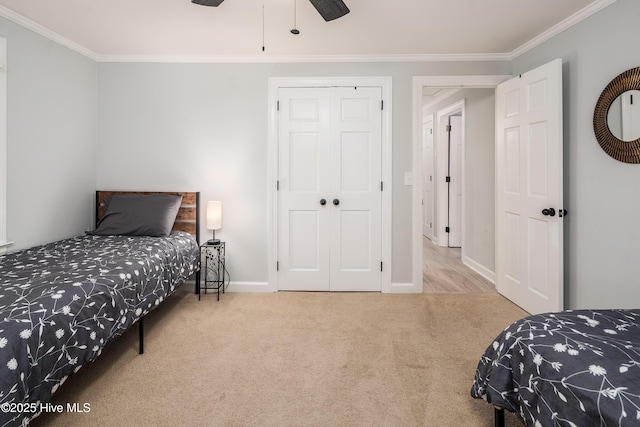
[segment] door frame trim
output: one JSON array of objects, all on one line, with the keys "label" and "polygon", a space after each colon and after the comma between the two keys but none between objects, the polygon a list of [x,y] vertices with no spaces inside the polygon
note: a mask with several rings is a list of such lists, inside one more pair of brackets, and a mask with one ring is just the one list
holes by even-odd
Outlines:
[{"label": "door frame trim", "polygon": [[394,292],[391,282],[392,272],[392,132],[392,77],[277,77],[268,79],[268,125],[267,186],[268,208],[267,219],[268,241],[268,291],[278,292],[278,275],[276,270],[278,249],[278,214],[277,191],[276,186],[278,174],[278,118],[277,114],[278,90],[285,87],[349,87],[358,86],[381,87],[384,104],[382,112],[381,158],[382,164],[382,179],[384,183],[382,194],[381,221],[381,254],[384,267],[382,274],[381,292],[385,293]]},{"label": "door frame trim", "polygon": [[412,88],[413,99],[412,138],[412,168],[414,179],[414,184],[412,194],[412,270],[413,292],[421,293],[423,289],[423,258],[422,235],[422,170],[420,162],[421,155],[422,111],[422,90],[423,86],[440,87],[473,88],[495,88],[498,84],[510,79],[512,75],[478,75],[462,76],[414,76]]}]

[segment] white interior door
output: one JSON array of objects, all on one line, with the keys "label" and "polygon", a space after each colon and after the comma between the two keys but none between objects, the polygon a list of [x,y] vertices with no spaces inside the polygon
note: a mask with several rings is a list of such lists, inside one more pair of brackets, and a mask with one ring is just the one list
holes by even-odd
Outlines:
[{"label": "white interior door", "polygon": [[280,290],[347,291],[381,291],[381,139],[382,134],[381,89],[363,87],[333,88],[280,88],[279,93],[280,106],[279,119],[278,262],[278,282]]},{"label": "white interior door", "polygon": [[462,158],[463,154],[462,149],[462,117],[459,115],[449,116],[449,175],[450,179],[448,187],[449,195],[448,225],[449,229],[448,236],[448,247],[462,247]]},{"label": "white interior door", "polygon": [[329,212],[326,205],[321,205],[321,200],[329,198],[329,170],[326,166],[329,162],[329,149],[330,131],[328,125],[330,100],[328,91],[304,88],[280,88],[279,93],[280,104],[279,127],[278,226],[278,271],[280,288],[288,290],[329,290],[329,242],[326,238],[329,234]]},{"label": "white interior door", "polygon": [[332,203],[330,210],[331,265],[330,290],[335,291],[381,291],[381,285],[381,151],[381,88],[331,88],[332,117],[331,124],[333,128],[330,146],[329,172]]},{"label": "white interior door", "polygon": [[496,233],[496,287],[499,292],[532,314],[563,309],[563,219],[562,204],[563,200],[562,77],[562,62],[558,59],[499,85],[496,92]]},{"label": "white interior door", "polygon": [[433,239],[434,221],[434,187],[433,183],[434,175],[434,146],[433,123],[433,116],[423,123],[422,132],[422,164],[423,216],[423,235],[429,239]]},{"label": "white interior door", "polygon": [[[461,247],[463,228],[462,224],[463,212],[462,202],[464,189],[463,185],[464,169],[464,124],[465,100],[461,99],[437,112],[435,149],[436,203],[435,211],[437,228],[433,232],[439,246]],[[453,122],[456,128],[450,127]],[[450,234],[454,234],[453,239]],[[453,142],[450,141],[453,136]]]}]

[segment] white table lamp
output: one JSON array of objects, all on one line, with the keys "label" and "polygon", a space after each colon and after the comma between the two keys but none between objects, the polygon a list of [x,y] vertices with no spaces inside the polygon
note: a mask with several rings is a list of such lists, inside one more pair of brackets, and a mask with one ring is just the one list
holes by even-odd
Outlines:
[{"label": "white table lamp", "polygon": [[211,244],[219,244],[220,240],[215,238],[215,230],[221,229],[222,225],[222,205],[220,201],[208,201],[206,207],[206,225],[207,229],[213,230],[213,238],[206,243]]}]

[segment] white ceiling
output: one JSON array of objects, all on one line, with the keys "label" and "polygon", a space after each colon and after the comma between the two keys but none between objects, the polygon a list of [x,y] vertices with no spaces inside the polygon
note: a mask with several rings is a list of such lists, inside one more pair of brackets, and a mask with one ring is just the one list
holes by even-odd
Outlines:
[{"label": "white ceiling", "polygon": [[[186,0],[0,0],[0,14],[28,27],[35,27],[54,34],[97,57],[143,56],[338,55],[380,56],[389,55],[455,55],[488,56],[513,55],[519,49],[551,32],[564,28],[617,0],[344,0],[352,12],[334,21],[325,22],[307,0],[226,0],[217,8],[196,5]],[[297,36],[290,33],[294,23],[294,1],[297,5],[296,27],[301,31]]]}]

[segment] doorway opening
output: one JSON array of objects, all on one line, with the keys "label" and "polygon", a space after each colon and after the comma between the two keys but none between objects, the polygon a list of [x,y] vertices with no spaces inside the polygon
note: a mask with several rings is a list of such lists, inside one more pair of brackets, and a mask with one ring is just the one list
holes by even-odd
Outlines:
[{"label": "doorway opening", "polygon": [[[414,77],[414,135],[413,166],[416,185],[413,190],[413,224],[414,286],[425,292],[483,292],[494,291],[495,251],[494,193],[495,101],[495,87],[510,76],[451,76],[447,77]],[[450,145],[450,126],[453,122],[460,122],[461,141]],[[456,173],[460,177],[453,183]]]}]

